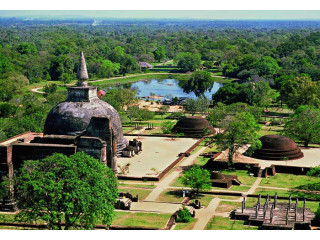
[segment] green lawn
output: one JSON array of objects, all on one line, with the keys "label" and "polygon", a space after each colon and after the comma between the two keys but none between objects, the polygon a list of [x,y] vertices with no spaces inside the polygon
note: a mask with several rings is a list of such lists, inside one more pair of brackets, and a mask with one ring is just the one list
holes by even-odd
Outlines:
[{"label": "green lawn", "polygon": [[216,210],[216,212],[221,212],[219,213],[227,212],[229,213],[237,208],[241,206],[241,202],[235,202],[225,201],[221,201],[218,206]]},{"label": "green lawn", "polygon": [[183,199],[181,191],[163,191],[159,196],[156,201],[165,202],[173,202],[180,203],[184,200]]},{"label": "green lawn", "polygon": [[[157,199],[157,201],[166,202],[171,202],[180,203],[184,200],[183,199],[181,191],[163,191]],[[207,206],[210,202],[215,196],[213,195],[205,194],[201,194],[196,198],[198,198],[203,206]],[[193,201],[195,200],[190,200]]]},{"label": "green lawn", "polygon": [[217,196],[221,199],[232,200],[236,200],[240,198],[239,196],[235,196],[221,195],[215,195]]},{"label": "green lawn", "polygon": [[195,219],[193,217],[189,223],[181,223],[179,222],[173,230],[192,230],[197,220]]},{"label": "green lawn", "polygon": [[123,226],[141,227],[158,228],[164,228],[166,224],[171,216],[171,214],[167,214],[147,213],[140,213],[124,212],[116,211],[116,214],[114,219],[112,225]]},{"label": "green lawn", "polygon": [[245,185],[252,185],[256,180],[257,179],[253,176],[249,176],[246,170],[224,170],[220,172],[228,175],[237,175],[240,182]]},{"label": "green lawn", "polygon": [[157,185],[147,184],[131,184],[119,183],[119,186],[122,187],[127,187],[129,191],[129,188],[140,188],[153,189],[157,187]]},{"label": "green lawn", "polygon": [[204,166],[209,160],[209,158],[204,158],[206,157],[199,156],[196,161],[195,164],[200,166]]},{"label": "green lawn", "polygon": [[318,183],[320,183],[319,178],[313,177],[309,177],[304,175],[300,175],[286,174],[279,173],[275,176],[270,176],[267,178],[262,179],[260,186],[269,186],[283,188],[287,188],[291,189],[295,188],[299,189],[303,188],[302,186]]},{"label": "green lawn", "polygon": [[139,200],[143,200],[150,194],[152,190],[142,189],[135,189],[127,187],[125,188],[121,187],[117,190],[120,192],[128,192],[134,196],[136,196],[138,193],[139,199]]},{"label": "green lawn", "polygon": [[210,220],[205,229],[206,230],[256,230],[259,228],[257,227],[249,226],[242,224],[244,223],[243,221],[239,221],[231,220],[228,218],[216,216],[217,217],[214,217]]},{"label": "green lawn", "polygon": [[274,196],[277,191],[277,193],[278,196],[283,196],[288,197],[291,193],[292,197],[296,197],[300,199],[306,198],[319,199],[320,202],[320,195],[318,194],[305,192],[292,190],[287,191],[285,190],[270,189],[262,188],[257,188],[255,192],[255,194],[262,194],[264,195],[269,194],[270,196]]}]

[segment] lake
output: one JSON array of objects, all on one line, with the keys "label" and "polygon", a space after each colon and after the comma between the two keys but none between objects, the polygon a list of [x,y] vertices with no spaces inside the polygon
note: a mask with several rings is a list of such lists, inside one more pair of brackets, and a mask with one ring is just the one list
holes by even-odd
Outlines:
[{"label": "lake", "polygon": [[[197,98],[193,92],[188,94],[183,91],[182,85],[188,81],[183,80],[167,79],[157,80],[159,79],[155,79],[151,80],[143,80],[132,83],[123,84],[119,85],[124,88],[128,88],[132,89],[133,88],[137,90],[137,96],[142,97],[150,96],[151,92],[158,96],[164,96],[165,98],[180,97]],[[223,85],[220,83],[214,82],[213,88],[209,91],[205,92],[206,97],[211,100],[213,94],[217,92],[217,90]]]}]

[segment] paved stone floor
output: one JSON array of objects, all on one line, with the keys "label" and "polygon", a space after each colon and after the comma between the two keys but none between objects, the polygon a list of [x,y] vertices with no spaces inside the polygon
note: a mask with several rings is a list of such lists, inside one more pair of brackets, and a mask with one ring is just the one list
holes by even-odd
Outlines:
[{"label": "paved stone floor", "polygon": [[[259,165],[263,168],[270,167],[268,166],[275,165],[289,166],[308,167],[315,167],[320,165],[320,148],[313,148],[307,149],[301,148],[301,150],[304,154],[304,157],[300,159],[283,161],[278,161],[264,160],[253,158],[248,157],[241,154],[238,154],[235,160],[236,162],[253,163],[259,163]],[[217,157],[217,160],[222,159],[226,159],[227,154],[227,150],[221,153],[221,155]]]},{"label": "paved stone floor", "polygon": [[[144,136],[137,139],[142,142],[142,147],[143,151],[138,155],[137,155],[132,158],[118,158],[118,163],[122,166],[130,162],[129,173],[125,176],[134,176],[138,177],[149,176],[156,176],[167,167],[173,162],[177,159],[179,153],[187,151],[191,146],[197,142],[197,139],[189,138],[181,138],[173,140],[169,138],[165,137],[146,137]],[[160,172],[156,173],[150,169],[154,168]],[[137,137],[125,137],[129,140]]]},{"label": "paved stone floor", "polygon": [[173,203],[155,202],[141,201],[139,202],[133,202],[131,205],[130,210],[133,211],[140,211],[151,212],[166,213],[170,213],[172,214],[181,208],[182,205],[179,203]]}]

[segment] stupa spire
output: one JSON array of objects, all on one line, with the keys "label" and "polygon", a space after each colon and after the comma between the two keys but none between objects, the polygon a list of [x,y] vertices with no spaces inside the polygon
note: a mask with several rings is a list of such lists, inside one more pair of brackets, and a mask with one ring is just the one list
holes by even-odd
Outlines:
[{"label": "stupa spire", "polygon": [[77,86],[83,87],[87,86],[87,84],[86,80],[89,78],[88,75],[85,59],[83,52],[81,50],[80,55],[79,64],[77,72],[77,80],[78,78]]}]

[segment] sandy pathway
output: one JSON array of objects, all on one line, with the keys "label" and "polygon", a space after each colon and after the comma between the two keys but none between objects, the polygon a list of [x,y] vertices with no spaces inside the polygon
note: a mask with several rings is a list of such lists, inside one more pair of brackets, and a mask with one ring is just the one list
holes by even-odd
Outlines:
[{"label": "sandy pathway", "polygon": [[148,196],[145,200],[148,201],[156,201],[156,200],[162,192],[170,187],[170,183],[174,181],[177,177],[178,178],[183,169],[182,167],[188,166],[194,163],[199,155],[207,148],[205,147],[203,147],[195,153],[190,156],[191,157],[186,158],[177,166],[180,166],[176,168],[176,170],[170,173],[162,179],[158,185]]},{"label": "sandy pathway", "polygon": [[214,216],[216,208],[217,208],[221,200],[221,199],[217,197],[213,199],[212,199],[208,206],[207,207],[196,211],[196,218],[198,218],[198,220],[194,226],[193,230],[203,230],[206,226],[212,217]]}]

